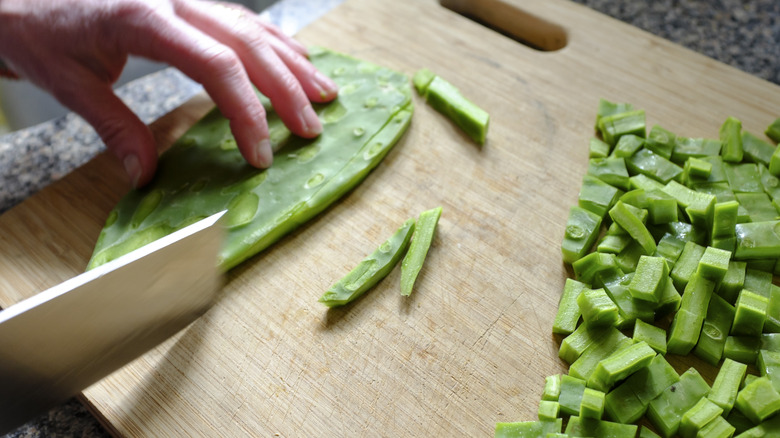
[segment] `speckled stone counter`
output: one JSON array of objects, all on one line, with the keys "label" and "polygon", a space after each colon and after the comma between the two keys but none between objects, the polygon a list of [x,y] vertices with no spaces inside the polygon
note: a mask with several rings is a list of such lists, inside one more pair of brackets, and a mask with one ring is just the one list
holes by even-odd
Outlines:
[{"label": "speckled stone counter", "polygon": [[[655,1],[571,0],[585,5],[769,81],[780,84],[780,4],[777,0],[659,0]],[[90,127],[77,117],[70,115],[35,127],[0,137],[0,213],[9,209],[43,187],[61,177],[102,151],[104,147]],[[118,94],[148,123],[171,110],[199,91],[200,87],[175,70],[167,69],[121,87]],[[75,436],[94,437],[109,436],[101,426],[77,400],[73,399],[24,425],[8,436],[15,437]],[[290,34],[342,0],[284,0],[263,14]]]}]

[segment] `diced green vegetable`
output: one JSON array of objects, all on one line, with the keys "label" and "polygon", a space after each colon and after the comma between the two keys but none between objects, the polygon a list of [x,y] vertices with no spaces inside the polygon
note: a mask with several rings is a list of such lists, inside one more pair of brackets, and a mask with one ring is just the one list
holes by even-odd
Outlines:
[{"label": "diced green vegetable", "polygon": [[634,298],[656,303],[660,302],[669,272],[668,267],[664,258],[642,255],[639,260],[633,277],[629,286],[629,290]]},{"label": "diced green vegetable", "polygon": [[780,179],[770,173],[767,167],[763,164],[759,164],[758,167],[759,172],[759,176],[764,190],[770,197],[775,204],[780,198]]},{"label": "diced green vegetable", "polygon": [[679,434],[684,438],[695,438],[700,431],[709,423],[719,417],[723,412],[722,408],[705,397],[702,397],[696,404],[683,415],[680,421]]},{"label": "diced green vegetable", "polygon": [[578,201],[579,206],[600,216],[604,217],[608,211],[618,199],[620,195],[620,190],[596,177],[591,175],[585,175],[583,178]]},{"label": "diced green vegetable", "polygon": [[[425,88],[423,95],[429,105],[449,118],[469,136],[476,142],[481,145],[485,144],[489,123],[489,114],[484,110],[463,96],[458,88],[438,75],[434,75]],[[425,74],[420,82],[426,81],[429,74]]]},{"label": "diced green vegetable", "polygon": [[624,335],[616,329],[612,328],[612,330],[607,331],[604,336],[592,344],[583,352],[581,356],[570,365],[569,371],[569,375],[587,381],[596,369],[601,361],[605,359],[615,352],[628,347],[633,344],[632,340]]},{"label": "diced green vegetable", "polygon": [[555,421],[531,421],[507,423],[497,423],[495,429],[494,438],[531,438],[546,437],[548,433],[560,432],[562,429],[562,418]]},{"label": "diced green vegetable", "polygon": [[558,401],[561,389],[561,374],[554,374],[556,375],[547,376],[545,380],[545,384],[542,397],[542,400],[549,401]]},{"label": "diced green vegetable", "polygon": [[743,130],[742,134],[742,138],[744,153],[744,161],[763,164],[765,166],[769,166],[775,149],[775,146],[763,140],[751,133]]},{"label": "diced green vegetable", "polygon": [[660,436],[647,427],[645,426],[641,426],[640,429],[639,434],[639,438],[660,438]]},{"label": "diced green vegetable", "polygon": [[[729,238],[736,244],[736,238],[735,227],[737,223],[740,204],[736,201],[717,202],[713,208],[713,221],[711,234],[713,239],[718,237]],[[732,248],[719,248],[725,249],[732,253]]]},{"label": "diced green vegetable", "polygon": [[710,392],[707,397],[713,402],[722,408],[725,416],[727,417],[733,407],[742,382],[746,374],[747,369],[747,365],[727,358],[722,364],[717,376],[714,381]]},{"label": "diced green vegetable", "polygon": [[759,423],[780,411],[780,395],[767,377],[760,377],[745,386],[738,394],[735,405],[742,413],[755,423]]},{"label": "diced green vegetable", "polygon": [[562,245],[563,262],[571,264],[583,257],[588,252],[595,242],[597,238],[602,219],[599,215],[578,206],[571,206]]},{"label": "diced green vegetable", "polygon": [[627,234],[612,234],[606,233],[598,243],[597,248],[597,252],[618,254],[624,251],[634,240]]},{"label": "diced green vegetable", "polygon": [[401,294],[405,296],[409,296],[413,289],[416,280],[431,246],[438,222],[442,212],[442,207],[436,207],[436,208],[422,212],[419,217],[416,223],[414,233],[408,250],[401,264]]},{"label": "diced green vegetable", "polygon": [[563,360],[570,364],[579,358],[587,348],[591,346],[596,340],[601,339],[615,328],[607,327],[592,327],[587,324],[581,324],[573,333],[562,340],[559,350],[559,357]]},{"label": "diced green vegetable", "polygon": [[731,304],[735,303],[740,291],[743,287],[746,274],[746,263],[743,261],[739,261],[731,260],[726,274],[716,289],[716,292],[728,302]]},{"label": "diced green vegetable", "polygon": [[680,207],[684,209],[692,225],[704,229],[709,229],[712,222],[712,213],[716,199],[714,195],[695,191],[675,181],[670,181],[661,190],[676,199]]},{"label": "diced green vegetable", "polygon": [[766,193],[760,192],[762,193],[735,193],[735,197],[740,204],[747,212],[751,222],[771,221],[777,219],[778,213],[772,201]]},{"label": "diced green vegetable", "polygon": [[733,117],[728,117],[720,128],[719,135],[723,146],[721,154],[724,161],[735,163],[741,162],[743,158],[743,148],[741,132],[742,130],[742,125],[741,121]]},{"label": "diced green vegetable", "polygon": [[627,232],[630,236],[636,240],[643,249],[645,254],[650,255],[654,254],[656,249],[656,244],[654,239],[639,217],[628,208],[626,204],[618,201],[615,205],[609,212],[610,217]]},{"label": "diced green vegetable", "polygon": [[730,251],[720,249],[711,247],[707,247],[698,263],[697,271],[700,275],[717,284],[724,278],[728,270],[731,255]]},{"label": "diced green vegetable", "polygon": [[601,419],[604,411],[605,401],[605,393],[598,390],[586,387],[583,393],[580,409],[580,416],[584,418]]},{"label": "diced green vegetable", "polygon": [[662,188],[664,184],[641,173],[629,177],[630,189],[641,189],[647,191],[656,190]]},{"label": "diced green vegetable", "polygon": [[602,288],[597,289],[583,289],[576,299],[584,322],[591,326],[607,326],[614,325],[617,320],[619,312],[616,305],[606,293],[607,292]]},{"label": "diced green vegetable", "polygon": [[717,416],[699,430],[696,436],[698,438],[729,438],[733,436],[736,429],[726,420],[722,416]]},{"label": "diced green vegetable", "polygon": [[764,332],[780,333],[780,288],[772,284],[767,306],[767,317],[764,326]]},{"label": "diced green vegetable", "polygon": [[640,419],[645,413],[647,409],[647,403],[643,403],[634,392],[632,387],[624,383],[618,386],[606,395],[605,404],[605,409],[608,417],[614,421],[625,424],[634,423]]},{"label": "diced green vegetable", "polygon": [[676,135],[658,125],[654,125],[651,129],[647,136],[646,143],[647,149],[667,159],[671,159],[676,142]]},{"label": "diced green vegetable", "polygon": [[730,331],[735,312],[734,307],[718,295],[714,294],[711,297],[707,312],[699,339],[696,346],[693,351],[693,354],[714,366],[719,362],[722,357],[726,340]]},{"label": "diced green vegetable", "polygon": [[590,158],[587,174],[600,179],[604,182],[625,191],[629,189],[629,176],[624,158],[612,157],[606,158]]},{"label": "diced green vegetable", "polygon": [[737,336],[741,335],[746,336],[758,336],[762,333],[764,323],[766,319],[766,310],[768,306],[768,299],[752,292],[747,289],[743,289],[740,293],[735,306],[736,310],[731,330],[731,334]]},{"label": "diced green vegetable", "polygon": [[653,152],[646,148],[642,148],[630,157],[625,158],[626,166],[631,173],[636,174],[640,174],[665,184],[680,177],[684,169],[666,158]]},{"label": "diced green vegetable", "polygon": [[751,261],[747,261],[748,265],[745,274],[745,278],[743,288],[764,297],[769,297],[772,285],[773,278],[772,273],[764,271],[753,269],[749,266]]},{"label": "diced green vegetable", "polygon": [[768,378],[776,390],[780,391],[780,352],[763,349],[759,351],[757,363],[757,367],[761,376]]},{"label": "diced green vegetable", "polygon": [[429,85],[436,75],[430,70],[426,68],[422,68],[415,73],[412,79],[413,84],[416,90],[419,94],[424,96],[427,90]]},{"label": "diced green vegetable", "polygon": [[593,252],[575,261],[572,265],[576,279],[587,284],[594,284],[602,278],[611,278],[622,273],[619,268],[614,254]]},{"label": "diced green vegetable", "polygon": [[667,347],[667,353],[673,354],[684,355],[688,354],[694,347],[698,341],[700,333],[704,320],[702,315],[690,312],[682,307],[676,314],[668,332]]},{"label": "diced green vegetable", "polygon": [[680,380],[666,389],[656,398],[650,402],[647,414],[650,420],[663,437],[670,437],[677,433],[682,416],[702,398],[707,396],[710,389],[706,382],[694,368],[690,368],[680,376]]},{"label": "diced green vegetable", "polygon": [[538,411],[538,419],[541,421],[554,421],[558,418],[560,410],[560,404],[556,401],[547,401],[543,400],[539,402]]},{"label": "diced green vegetable", "polygon": [[635,135],[630,134],[624,135],[620,138],[612,151],[612,156],[625,158],[631,156],[644,146],[645,139]]},{"label": "diced green vegetable", "polygon": [[683,165],[689,158],[700,158],[708,156],[719,156],[721,149],[721,140],[712,139],[681,137],[676,138],[675,144],[671,158],[671,161],[679,165]]},{"label": "diced green vegetable", "polygon": [[319,301],[329,307],[344,305],[356,299],[374,286],[382,279],[388,275],[405,253],[414,230],[415,219],[409,219],[386,241],[376,250],[362,261],[349,273],[333,285],[320,297]]},{"label": "diced green vegetable", "polygon": [[682,252],[678,258],[673,269],[671,270],[670,274],[675,286],[679,290],[683,290],[690,280],[698,270],[699,263],[704,254],[706,248],[690,241],[685,243]]},{"label": "diced green vegetable", "polygon": [[743,163],[739,164],[725,163],[724,167],[729,185],[735,193],[759,193],[764,191],[758,174],[758,169],[755,163]]},{"label": "diced green vegetable", "polygon": [[685,245],[685,241],[669,233],[665,233],[657,243],[657,247],[656,254],[665,258],[670,269],[673,269],[676,262],[682,252]]},{"label": "diced green vegetable", "polygon": [[586,387],[586,383],[584,380],[567,375],[563,375],[561,379],[561,389],[558,401],[560,405],[560,411],[567,415],[579,415],[583,395]]},{"label": "diced green vegetable", "polygon": [[597,109],[597,113],[595,122],[594,127],[595,131],[599,129],[599,123],[601,118],[612,115],[634,110],[633,104],[627,103],[614,103],[602,98],[599,102]]},{"label": "diced green vegetable", "polygon": [[654,316],[653,309],[642,302],[633,298],[628,289],[634,275],[633,272],[625,275],[612,277],[604,281],[603,287],[609,296],[617,305],[620,315],[626,323],[630,325],[634,321],[638,319],[652,321]]},{"label": "diced green vegetable", "polygon": [[565,283],[563,292],[559,302],[558,310],[553,325],[553,333],[564,335],[569,335],[575,330],[581,314],[577,300],[581,292],[587,287],[584,283],[568,278]]},{"label": "diced green vegetable", "polygon": [[601,420],[579,417],[574,416],[570,418],[566,428],[565,433],[573,437],[595,437],[610,438],[633,437],[637,435],[638,426],[630,424],[622,424]]},{"label": "diced green vegetable", "polygon": [[655,351],[644,341],[639,341],[625,348],[619,350],[610,355],[599,362],[596,368],[587,381],[587,386],[603,391],[607,391],[618,381],[623,379],[637,371],[647,366],[656,355]]},{"label": "diced green vegetable", "polygon": [[769,125],[765,131],[765,135],[777,143],[780,143],[780,118],[777,118]]},{"label": "diced green vegetable", "polygon": [[635,342],[641,341],[645,342],[654,350],[659,354],[664,355],[667,349],[666,342],[666,333],[662,328],[654,326],[641,320],[636,320],[633,333],[633,338]]},{"label": "diced green vegetable", "polygon": [[589,158],[604,158],[610,155],[611,146],[599,139],[595,138],[591,138],[589,142]]},{"label": "diced green vegetable", "polygon": [[689,157],[685,162],[683,168],[683,175],[682,177],[684,184],[689,185],[693,182],[698,181],[706,181],[712,173],[712,165],[710,162],[694,157]]},{"label": "diced green vegetable", "polygon": [[776,352],[780,352],[780,333],[763,333],[760,338],[761,338],[760,349],[765,350]]},{"label": "diced green vegetable", "polygon": [[293,137],[270,107],[267,98],[269,128],[275,149],[284,144],[284,151],[276,154],[273,165],[264,171],[248,166],[237,148],[227,119],[215,109],[197,123],[160,157],[154,182],[146,188],[131,191],[116,205],[98,239],[88,268],[92,269],[211,214],[228,209],[225,218],[228,232],[218,261],[221,268],[229,269],[266,248],[291,231],[318,214],[362,181],[384,157],[408,127],[413,109],[409,79],[402,74],[324,49],[312,48],[309,53],[311,62],[322,72],[341,72],[333,78],[342,91],[337,99],[326,105],[315,105],[323,124],[323,133],[315,139]]},{"label": "diced green vegetable", "polygon": [[655,310],[655,318],[659,319],[664,317],[668,314],[678,311],[682,301],[682,299],[679,293],[674,286],[671,278],[668,277],[661,300],[658,304],[658,306]]},{"label": "diced green vegetable", "polygon": [[598,127],[605,142],[611,145],[615,145],[622,135],[635,135],[643,138],[646,137],[646,127],[645,114],[644,110],[633,110],[601,117],[598,122]]},{"label": "diced green vegetable", "polygon": [[761,344],[761,340],[759,337],[749,336],[728,336],[724,348],[724,357],[746,364],[754,364]]}]

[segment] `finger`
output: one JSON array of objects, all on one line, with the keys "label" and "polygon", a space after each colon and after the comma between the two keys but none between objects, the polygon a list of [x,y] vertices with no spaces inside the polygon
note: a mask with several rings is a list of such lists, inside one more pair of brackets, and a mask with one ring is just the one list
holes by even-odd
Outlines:
[{"label": "finger", "polygon": [[[229,48],[175,16],[146,11],[126,32],[119,32],[118,44],[131,53],[169,63],[203,86],[225,117],[230,120],[230,126],[239,149],[246,160],[253,166],[263,168],[270,166],[273,159],[265,111],[256,95],[239,57]],[[125,18],[124,22],[134,22]]]},{"label": "finger", "polygon": [[338,86],[328,77],[319,71],[304,57],[280,40],[272,38],[270,42],[276,53],[299,81],[307,96],[312,101],[322,103],[333,100],[338,94]]},{"label": "finger", "polygon": [[297,135],[310,138],[318,135],[323,128],[299,80],[284,63],[270,44],[271,39],[276,39],[254,17],[253,13],[218,3],[178,2],[177,13],[190,23],[232,48],[242,61],[250,78],[257,88],[271,100],[275,110],[290,130]]},{"label": "finger", "polygon": [[78,74],[68,75],[67,79],[58,81],[56,87],[50,91],[63,104],[81,116],[94,128],[109,150],[113,152],[123,165],[132,185],[137,188],[146,185],[152,178],[155,172],[158,158],[155,141],[150,130],[114,93],[109,83],[102,81],[87,70],[74,67],[73,72],[81,72]]}]

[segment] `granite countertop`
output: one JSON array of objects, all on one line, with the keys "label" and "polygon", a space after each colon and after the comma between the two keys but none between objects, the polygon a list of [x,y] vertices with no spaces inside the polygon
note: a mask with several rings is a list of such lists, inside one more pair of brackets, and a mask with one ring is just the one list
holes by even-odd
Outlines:
[{"label": "granite countertop", "polygon": [[[780,16],[780,3],[775,0],[672,0],[642,1],[592,0],[572,0],[636,26],[776,84],[780,85]],[[77,117],[69,115],[28,129],[0,136],[0,213],[9,209],[45,186],[65,175],[103,150],[103,145],[90,127]],[[176,70],[166,69],[123,86],[117,92],[144,121],[150,122],[184,102],[202,89]],[[75,398],[31,421],[8,435],[9,437],[68,436],[100,437],[109,435]],[[343,0],[283,0],[263,13],[288,33],[294,33],[321,13]]]}]

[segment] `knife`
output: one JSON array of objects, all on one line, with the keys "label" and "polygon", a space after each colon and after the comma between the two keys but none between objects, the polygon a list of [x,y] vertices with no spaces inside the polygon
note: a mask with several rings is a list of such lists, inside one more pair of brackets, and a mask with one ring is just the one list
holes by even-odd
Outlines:
[{"label": "knife", "polygon": [[184,228],[106,264],[84,273],[0,311],[0,434],[6,433],[33,417],[61,403],[159,344],[184,328],[210,308],[223,283],[217,260],[223,233],[219,220],[223,211]]}]

